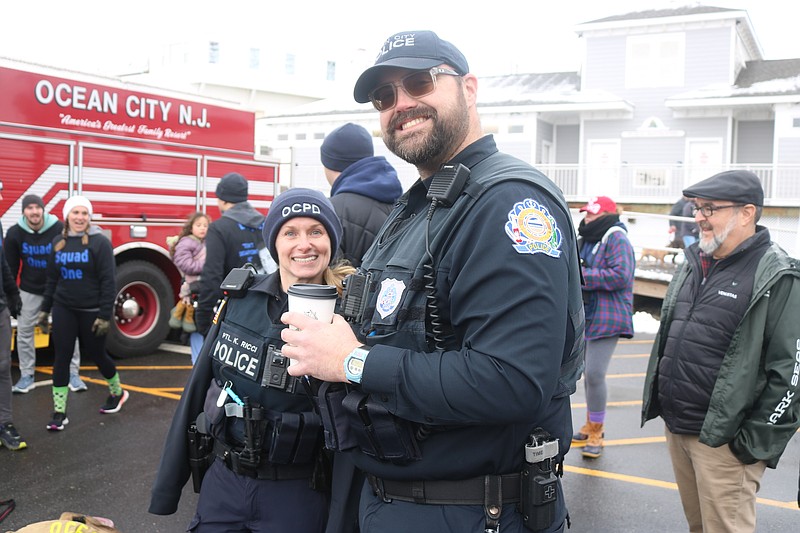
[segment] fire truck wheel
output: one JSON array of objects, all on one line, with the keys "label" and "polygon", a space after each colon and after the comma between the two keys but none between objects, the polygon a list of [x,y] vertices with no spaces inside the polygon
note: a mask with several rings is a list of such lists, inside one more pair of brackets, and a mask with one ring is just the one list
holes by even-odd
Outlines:
[{"label": "fire truck wheel", "polygon": [[114,320],[116,327],[111,328],[106,344],[109,353],[116,358],[124,358],[152,354],[165,339],[169,331],[168,314],[172,304],[171,299],[174,292],[165,274],[157,267],[149,262],[136,260],[118,264],[116,276],[117,292],[114,308]]}]

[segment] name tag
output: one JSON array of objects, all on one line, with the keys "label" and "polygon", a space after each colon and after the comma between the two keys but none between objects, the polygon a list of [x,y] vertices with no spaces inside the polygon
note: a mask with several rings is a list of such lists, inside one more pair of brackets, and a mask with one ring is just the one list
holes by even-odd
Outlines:
[{"label": "name tag", "polygon": [[214,361],[230,368],[243,377],[252,381],[257,381],[261,370],[264,348],[264,342],[262,338],[230,324],[222,323],[211,354]]}]

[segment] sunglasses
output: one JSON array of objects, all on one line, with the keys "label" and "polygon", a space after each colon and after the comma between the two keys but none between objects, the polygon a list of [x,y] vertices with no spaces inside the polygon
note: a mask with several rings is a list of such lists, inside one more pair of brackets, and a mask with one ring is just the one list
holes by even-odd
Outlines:
[{"label": "sunglasses", "polygon": [[381,112],[390,110],[397,104],[397,95],[396,88],[400,87],[411,97],[416,98],[420,98],[433,93],[436,89],[436,76],[440,74],[455,76],[461,75],[450,69],[438,67],[434,67],[429,70],[414,72],[404,77],[398,82],[384,84],[377,87],[370,92],[368,96],[374,107]]},{"label": "sunglasses", "polygon": [[712,217],[717,210],[738,207],[742,207],[746,204],[736,204],[720,206],[708,204],[700,206],[695,205],[692,209],[692,214],[693,216],[700,212],[704,217],[708,218]]}]

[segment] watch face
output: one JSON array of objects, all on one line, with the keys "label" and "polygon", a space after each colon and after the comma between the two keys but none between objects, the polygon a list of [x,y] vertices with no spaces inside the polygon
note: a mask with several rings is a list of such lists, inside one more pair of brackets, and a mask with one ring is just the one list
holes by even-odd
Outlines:
[{"label": "watch face", "polygon": [[364,365],[364,361],[356,357],[350,357],[347,362],[347,373],[353,375],[361,375]]}]

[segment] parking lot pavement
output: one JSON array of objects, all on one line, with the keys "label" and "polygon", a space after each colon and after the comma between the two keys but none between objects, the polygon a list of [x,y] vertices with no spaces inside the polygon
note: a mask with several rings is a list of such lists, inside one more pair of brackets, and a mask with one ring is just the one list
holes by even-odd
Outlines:
[{"label": "parking lot pavement", "polygon": [[[37,367],[36,379],[40,386],[27,394],[14,394],[13,399],[14,422],[28,444],[28,449],[13,452],[0,448],[0,500],[14,499],[17,507],[0,525],[0,531],[17,529],[34,522],[56,518],[65,511],[111,518],[122,532],[174,533],[185,530],[194,513],[197,501],[190,484],[185,488],[177,514],[165,517],[147,513],[152,482],[157,470],[165,436],[182,389],[191,370],[190,355],[160,351],[150,356],[116,361],[124,387],[130,391],[130,397],[119,413],[103,415],[98,412],[108,393],[104,379],[90,361],[82,361],[81,375],[89,388],[87,392],[69,393],[68,406],[69,423],[62,432],[49,432],[45,428],[52,412],[51,367]],[[38,354],[37,365],[52,365],[52,354]],[[16,380],[19,374],[15,365],[11,377]]]},{"label": "parking lot pavement", "polygon": [[[14,396],[14,419],[29,448],[15,452],[0,448],[0,500],[14,498],[18,506],[0,526],[0,531],[17,529],[33,522],[55,518],[65,511],[108,517],[124,532],[171,533],[185,531],[198,501],[189,483],[184,489],[178,512],[165,518],[147,513],[151,484],[157,470],[166,431],[191,368],[189,354],[161,351],[150,356],[117,361],[123,383],[132,394],[120,413],[105,416],[97,413],[108,391],[98,371],[85,360],[81,372],[90,389],[83,393],[70,393],[68,407],[70,423],[63,432],[49,432],[44,428],[53,410],[49,377],[52,358],[40,353],[36,378],[41,386],[27,394]],[[659,418],[639,428],[642,383],[653,335],[637,335],[635,339],[621,341],[609,368],[609,403],[606,430],[606,447],[601,459],[583,459],[577,447],[568,454],[565,467],[564,486],[572,520],[571,533],[600,532],[680,532],[686,529]],[[768,470],[763,480],[757,512],[759,532],[795,531],[800,515],[796,503],[800,457],[800,437],[793,438],[777,470]],[[581,381],[573,398],[573,420],[576,428],[582,425],[585,412],[583,385]],[[14,366],[11,377],[16,380],[19,371]]]},{"label": "parking lot pavement", "polygon": [[[654,334],[637,334],[633,340],[621,339],[610,364],[607,381],[609,393],[605,430],[605,446],[602,456],[597,459],[582,458],[579,448],[573,447],[566,457],[563,482],[572,521],[571,533],[601,532],[636,533],[645,531],[678,532],[687,530],[664,437],[663,422],[657,418],[640,427],[641,398],[645,372]],[[800,461],[800,436],[794,435],[776,470],[768,469],[762,481],[757,507],[757,532],[796,531],[800,513],[797,503],[798,489],[798,469]],[[585,421],[585,396],[581,380],[572,401],[574,427],[579,429]]]}]

